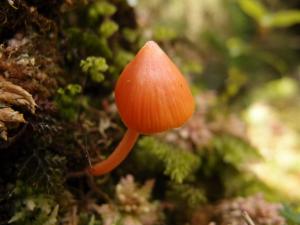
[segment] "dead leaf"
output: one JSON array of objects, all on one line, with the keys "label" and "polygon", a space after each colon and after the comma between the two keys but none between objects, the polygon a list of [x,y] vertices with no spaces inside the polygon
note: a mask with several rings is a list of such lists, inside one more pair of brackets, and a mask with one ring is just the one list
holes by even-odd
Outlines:
[{"label": "dead leaf", "polygon": [[6,108],[0,108],[0,138],[7,140],[7,132],[8,128],[12,125],[19,125],[20,123],[24,123],[26,122],[22,114],[8,107]]},{"label": "dead leaf", "polygon": [[7,140],[7,129],[4,123],[0,121],[0,138],[5,139],[3,140]]},{"label": "dead leaf", "polygon": [[14,110],[11,106],[19,106],[23,107],[28,110],[32,113],[35,113],[36,104],[32,96],[25,90],[23,88],[8,81],[2,76],[0,76],[0,139],[7,141],[8,137],[8,131],[11,127],[15,127],[22,123],[26,123],[23,114],[19,112]]},{"label": "dead leaf", "polygon": [[9,123],[24,123],[26,122],[22,114],[8,107],[6,108],[0,108],[0,122]]},{"label": "dead leaf", "polygon": [[5,104],[12,105],[22,106],[24,107],[33,113],[35,113],[36,104],[32,96],[25,90],[21,87],[10,82],[5,80],[3,76],[0,76],[0,102],[7,103]]}]

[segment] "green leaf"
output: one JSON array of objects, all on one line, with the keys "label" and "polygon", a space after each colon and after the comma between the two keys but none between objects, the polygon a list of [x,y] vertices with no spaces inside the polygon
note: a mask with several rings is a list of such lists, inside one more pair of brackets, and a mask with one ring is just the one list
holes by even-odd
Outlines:
[{"label": "green leaf", "polygon": [[101,25],[99,29],[100,34],[107,38],[111,36],[117,31],[118,31],[119,27],[117,23],[116,23],[112,20],[105,20]]},{"label": "green leaf", "polygon": [[266,8],[262,5],[260,1],[256,0],[238,0],[239,4],[243,11],[248,15],[254,19],[260,24],[263,26],[268,27],[288,27],[298,23],[300,23],[300,11],[298,10],[291,10],[281,11],[274,13],[269,13]]},{"label": "green leaf", "polygon": [[286,11],[282,11],[272,14],[269,26],[274,27],[287,27],[300,23],[300,10],[288,10]]},{"label": "green leaf", "polygon": [[261,3],[259,0],[239,0],[238,2],[242,10],[248,15],[254,19],[258,22],[260,22],[264,16],[268,13],[265,7]]}]

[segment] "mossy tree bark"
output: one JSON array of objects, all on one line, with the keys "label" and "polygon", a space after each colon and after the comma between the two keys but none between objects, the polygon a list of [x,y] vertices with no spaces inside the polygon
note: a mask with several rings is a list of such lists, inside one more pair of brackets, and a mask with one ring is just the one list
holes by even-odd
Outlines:
[{"label": "mossy tree bark", "polygon": [[[50,195],[53,202],[53,209],[56,203],[68,210],[66,195],[62,197],[62,193],[70,192],[66,178],[75,171],[79,171],[88,166],[87,151],[91,158],[99,161],[99,146],[106,150],[112,141],[117,143],[122,134],[115,118],[116,112],[110,107],[112,88],[118,73],[131,57],[131,53],[136,47],[136,23],[133,9],[127,5],[126,1],[106,1],[40,0],[5,0],[0,2],[0,150],[2,154],[0,158],[0,224],[5,224],[21,209],[16,205],[26,199],[26,194],[31,195],[29,189],[41,194]],[[106,66],[102,71],[98,71],[95,65],[90,66],[84,75],[80,67],[80,61],[90,56],[96,57],[95,63],[104,62]],[[100,72],[104,77],[101,81],[94,79],[92,71]],[[126,38],[123,34],[126,30],[132,33]],[[116,137],[107,138],[113,133],[117,133]],[[23,190],[16,194],[18,186]],[[105,10],[96,11],[102,6]],[[86,183],[84,178],[79,183]],[[108,19],[110,23],[103,25]],[[93,188],[83,188],[88,191]],[[93,10],[96,14],[90,15]],[[75,186],[79,185],[76,181]]]}]

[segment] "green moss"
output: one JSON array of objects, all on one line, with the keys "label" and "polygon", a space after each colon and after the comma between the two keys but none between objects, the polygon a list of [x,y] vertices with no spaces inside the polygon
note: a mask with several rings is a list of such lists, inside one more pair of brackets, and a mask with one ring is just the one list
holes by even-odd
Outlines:
[{"label": "green moss", "polygon": [[85,60],[81,60],[80,65],[80,66],[82,69],[82,71],[90,75],[91,79],[96,82],[98,83],[102,82],[105,78],[103,72],[107,71],[108,67],[109,68],[106,62],[106,59],[102,57],[97,57],[89,56],[91,57],[87,57]]},{"label": "green moss", "polygon": [[191,153],[164,143],[159,141],[154,138],[150,137],[145,137],[140,140],[138,145],[141,151],[147,151],[154,155],[158,159],[164,164],[164,174],[170,177],[170,179],[177,183],[181,183],[189,176],[199,167],[200,163],[200,159],[195,155]]},{"label": "green moss", "polygon": [[57,90],[56,103],[60,111],[61,116],[65,119],[70,120],[68,121],[73,121],[77,118],[79,103],[77,96],[82,92],[82,89],[80,85],[76,84],[70,84],[65,88],[60,88]]},{"label": "green moss", "polygon": [[214,150],[215,148],[215,153],[221,157],[223,162],[224,162],[233,166],[237,168],[241,168],[242,167],[247,163],[251,162],[251,161],[260,159],[260,155],[257,149],[252,146],[248,143],[241,139],[233,136],[224,134],[225,135],[220,135],[215,137],[212,143]]},{"label": "green moss", "polygon": [[59,206],[55,200],[53,196],[41,193],[36,189],[29,187],[21,182],[17,182],[15,190],[14,188],[13,196],[17,199],[14,203],[14,214],[11,218],[8,223],[10,224],[23,225],[40,225],[44,224],[51,225],[56,225],[58,222],[58,214]]},{"label": "green moss", "polygon": [[111,36],[117,31],[118,31],[119,27],[117,23],[112,20],[108,19],[109,20],[106,20],[101,24],[99,28],[99,32],[103,37],[107,38]]},{"label": "green moss", "polygon": [[191,184],[186,184],[170,183],[169,188],[167,192],[167,198],[171,201],[175,201],[179,204],[184,207],[186,206],[190,208],[198,207],[200,205],[205,204],[207,200],[205,195],[205,191],[200,187],[194,186]]},{"label": "green moss", "polygon": [[95,20],[96,20],[101,16],[110,16],[116,13],[117,9],[115,6],[107,1],[97,1],[93,4],[92,4],[88,11],[88,16],[89,14],[90,19]]}]

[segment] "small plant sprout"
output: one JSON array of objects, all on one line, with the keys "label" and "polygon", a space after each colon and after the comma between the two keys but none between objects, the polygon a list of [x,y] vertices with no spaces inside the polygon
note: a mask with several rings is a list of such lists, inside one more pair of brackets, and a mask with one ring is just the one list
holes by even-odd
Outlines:
[{"label": "small plant sprout", "polygon": [[125,68],[118,79],[115,90],[115,96],[116,104],[123,122],[128,128],[123,138],[115,150],[107,159],[96,164],[88,169],[89,173],[95,176],[106,174],[115,168],[124,160],[131,150],[140,134],[152,134],[166,131],[170,129],[179,127],[183,124],[190,118],[194,111],[195,103],[187,82],[177,67],[157,44],[153,41],[148,41],[140,50],[135,57]]}]

